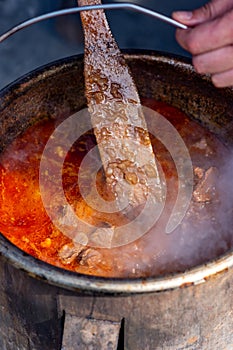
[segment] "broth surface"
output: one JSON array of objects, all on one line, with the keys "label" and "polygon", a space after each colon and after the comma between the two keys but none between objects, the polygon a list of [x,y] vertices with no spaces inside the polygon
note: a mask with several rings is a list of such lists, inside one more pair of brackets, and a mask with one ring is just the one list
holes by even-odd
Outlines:
[{"label": "broth surface", "polygon": [[[165,208],[160,218],[153,228],[141,238],[132,243],[118,248],[108,249],[83,246],[66,236],[53,225],[44,208],[41,198],[39,184],[39,170],[42,153],[46,143],[58,122],[53,120],[45,120],[31,127],[18,137],[3,153],[0,158],[0,213],[1,217],[0,230],[11,242],[27,253],[50,264],[80,273],[110,277],[145,277],[168,273],[181,271],[214,258],[227,251],[233,246],[230,231],[232,212],[231,194],[228,190],[227,183],[223,186],[220,176],[220,171],[224,168],[229,157],[229,150],[212,134],[203,127],[190,119],[181,111],[162,102],[147,99],[142,100],[142,104],[160,113],[173,124],[183,139],[189,151],[192,160],[194,173],[194,190],[191,204],[183,221],[171,235],[165,234],[165,227],[170,213],[177,197],[178,181],[175,165],[169,153],[163,145],[151,135],[151,142],[158,161],[164,172],[167,183],[167,196]],[[97,226],[103,235],[109,226],[127,223],[127,218],[120,212],[111,214],[99,212],[87,205],[80,193],[78,182],[78,172],[83,157],[97,144],[94,135],[91,130],[77,140],[66,156],[63,169],[63,186],[66,197],[78,217],[85,221]],[[107,189],[103,171],[99,171],[96,181],[98,191],[105,200],[112,200],[113,196]],[[48,180],[48,196],[56,196],[52,175]],[[62,146],[57,153],[57,157],[63,156]],[[86,187],[90,186],[88,173]],[[57,160],[54,158],[50,160],[55,164]]]}]

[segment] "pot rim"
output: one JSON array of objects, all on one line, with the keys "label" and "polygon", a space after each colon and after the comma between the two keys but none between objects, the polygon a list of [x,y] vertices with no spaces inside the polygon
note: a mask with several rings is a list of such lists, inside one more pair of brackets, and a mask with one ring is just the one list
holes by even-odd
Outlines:
[{"label": "pot rim", "polygon": [[[159,292],[203,283],[217,275],[225,273],[233,266],[233,251],[230,251],[219,257],[207,263],[196,266],[181,273],[176,273],[155,277],[129,279],[100,277],[81,274],[67,270],[51,265],[32,256],[24,252],[10,242],[7,238],[0,234],[0,254],[3,259],[8,262],[16,268],[22,270],[30,276],[44,281],[50,284],[70,290],[90,293],[125,294],[138,293]],[[44,78],[45,71],[47,76],[54,73],[60,67],[67,67],[72,64],[83,59],[83,54],[57,60],[42,66],[30,72],[8,85],[0,91],[0,99],[4,99],[8,102],[7,95],[14,90],[16,94],[20,94],[37,81]],[[194,70],[191,64],[191,60],[188,58],[159,51],[135,49],[133,50],[122,50],[126,57],[141,58],[145,57],[148,60],[159,60],[171,64],[180,65],[193,72]],[[205,80],[209,78],[204,77]]]}]

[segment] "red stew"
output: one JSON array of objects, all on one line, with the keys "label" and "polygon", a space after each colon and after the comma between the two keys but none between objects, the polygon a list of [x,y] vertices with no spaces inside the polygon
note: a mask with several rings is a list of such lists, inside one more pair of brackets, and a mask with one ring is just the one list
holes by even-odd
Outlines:
[{"label": "red stew", "polygon": [[[175,165],[169,153],[159,141],[151,136],[152,143],[157,159],[164,171],[168,185],[168,193],[167,206],[161,218],[149,232],[133,243],[117,248],[112,249],[96,248],[75,244],[54,226],[46,213],[41,199],[39,185],[39,169],[41,156],[46,143],[55,127],[55,122],[51,120],[42,121],[31,127],[18,137],[2,154],[0,160],[0,231],[14,244],[27,253],[50,264],[80,273],[112,277],[144,277],[164,273],[180,271],[214,257],[228,249],[230,243],[227,234],[223,232],[223,243],[219,244],[219,238],[215,233],[218,228],[218,222],[213,222],[216,218],[216,211],[221,202],[216,191],[216,184],[208,183],[212,169],[219,169],[228,153],[226,147],[212,134],[200,125],[190,119],[181,111],[162,102],[146,99],[143,104],[159,112],[173,124],[183,139],[190,153],[192,159],[194,172],[194,192],[193,199],[188,212],[182,223],[170,237],[164,233],[166,218],[176,198],[177,192],[177,175]],[[93,209],[86,204],[79,191],[77,180],[80,163],[89,150],[96,145],[93,133],[89,132],[81,137],[72,147],[66,157],[63,170],[63,184],[66,197],[75,209],[77,215],[84,220],[97,225],[108,224],[116,225],[128,221],[121,213],[105,214]],[[97,186],[102,196],[106,199],[111,199],[111,194],[107,192],[103,173],[99,172],[97,179]],[[210,227],[211,222],[211,228],[206,235],[206,226]],[[200,229],[201,220],[205,225]],[[208,244],[211,239],[213,244]]]}]

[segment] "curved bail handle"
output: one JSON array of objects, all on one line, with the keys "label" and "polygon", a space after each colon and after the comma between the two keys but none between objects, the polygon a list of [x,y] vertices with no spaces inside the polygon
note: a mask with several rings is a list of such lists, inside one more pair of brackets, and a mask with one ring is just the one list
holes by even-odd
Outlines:
[{"label": "curved bail handle", "polygon": [[170,24],[178,28],[184,29],[188,29],[187,26],[171,18],[159,13],[141,6],[135,4],[129,3],[112,3],[110,4],[106,4],[86,6],[70,8],[71,9],[65,9],[44,14],[25,21],[15,26],[0,36],[0,43],[2,42],[12,35],[21,30],[36,23],[49,19],[60,16],[78,13],[83,11],[96,10],[102,9],[103,10],[126,9],[132,10],[152,17],[158,19],[162,21]]},{"label": "curved bail handle", "polygon": [[81,317],[65,313],[65,317],[63,333],[61,350],[86,350],[91,349],[100,350],[109,350],[107,349],[115,350],[119,349],[118,345],[121,326],[121,322],[116,322],[108,320],[98,320],[93,318]]}]

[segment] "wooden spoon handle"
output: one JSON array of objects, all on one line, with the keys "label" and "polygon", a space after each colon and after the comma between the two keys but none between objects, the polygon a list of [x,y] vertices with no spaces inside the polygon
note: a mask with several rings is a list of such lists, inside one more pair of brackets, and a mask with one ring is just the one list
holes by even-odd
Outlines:
[{"label": "wooden spoon handle", "polygon": [[[104,103],[110,100],[139,103],[140,101],[136,88],[125,61],[110,30],[105,14],[103,10],[97,10],[82,12],[81,16],[85,37],[85,72],[86,94],[88,104],[97,103]],[[83,6],[101,4],[101,0],[78,0],[78,5]]]},{"label": "wooden spoon handle", "polygon": [[[85,65],[84,69],[87,101],[98,146],[107,181],[119,202],[128,200],[130,208],[146,203],[149,191],[155,201],[161,201],[162,196],[159,175],[146,124],[141,108],[139,96],[128,67],[112,35],[105,15],[103,10],[93,10],[80,13],[85,36]],[[101,0],[78,0],[78,5],[83,6],[97,4],[101,4]]]}]

